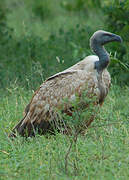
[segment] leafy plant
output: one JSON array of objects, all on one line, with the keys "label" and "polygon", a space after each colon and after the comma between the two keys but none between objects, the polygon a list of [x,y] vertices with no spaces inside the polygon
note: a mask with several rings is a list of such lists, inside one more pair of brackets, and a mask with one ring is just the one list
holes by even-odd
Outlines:
[{"label": "leafy plant", "polygon": [[[93,120],[97,117],[97,113],[99,112],[99,104],[97,104],[97,98],[93,93],[89,94],[89,90],[81,92],[83,93],[81,95],[80,97],[77,93],[75,96],[75,100],[64,99],[63,104],[62,102],[62,107],[60,111],[58,111],[58,118],[55,123],[61,132],[68,135],[69,145],[65,155],[65,165],[64,170],[65,168],[65,173],[69,175],[70,172],[69,169],[73,168],[73,172],[72,175],[78,175],[79,171],[78,162],[79,158],[77,156],[77,151],[76,146],[77,148],[77,142],[79,134],[83,134],[83,136],[86,132],[88,127]],[[72,152],[72,157],[73,161],[71,162],[69,162],[69,157]],[[66,112],[64,112],[64,109],[66,109]],[[70,163],[70,167],[69,165]]]},{"label": "leafy plant", "polygon": [[114,1],[109,1],[105,0],[104,2],[103,0],[103,10],[106,16],[106,23],[108,30],[115,33],[120,35],[123,39],[123,43],[118,47],[117,53],[115,53],[115,52],[116,46],[117,45],[113,44],[109,47],[111,47],[111,51],[114,52],[114,54],[117,54],[117,58],[122,62],[120,63],[118,63],[116,69],[115,67],[115,63],[113,66],[113,63],[110,69],[112,74],[117,77],[119,83],[122,84],[127,84],[129,83],[128,79],[129,73],[128,75],[128,71],[124,71],[122,67],[121,69],[121,63],[126,65],[125,66],[125,67],[129,68],[129,53],[128,49],[129,45],[129,0],[125,0],[121,1],[118,0]]},{"label": "leafy plant", "polygon": [[[41,37],[31,34],[27,33],[20,39],[13,37],[10,39],[8,39],[8,43],[0,47],[1,54],[0,54],[2,61],[0,65],[2,66],[0,74],[1,86],[5,87],[13,82],[17,79],[17,82],[21,85],[28,88],[28,81],[30,89],[36,89],[43,81],[45,79],[51,75],[63,70],[74,64],[87,55],[90,54],[90,48],[86,48],[89,46],[89,38],[93,32],[92,28],[86,27],[79,27],[78,25],[73,28],[67,31],[59,30],[59,33],[51,35],[48,40],[44,41]],[[37,64],[40,64],[40,68],[42,73],[40,73],[36,70],[37,68]]]},{"label": "leafy plant", "polygon": [[0,40],[1,44],[0,45],[2,45],[6,43],[8,43],[8,39],[11,38],[11,34],[13,30],[12,29],[8,27],[6,20],[7,16],[8,11],[9,12],[5,4],[6,3],[1,3],[0,1]]},{"label": "leafy plant", "polygon": [[45,20],[51,17],[52,19],[52,9],[50,7],[50,2],[47,0],[41,1],[43,0],[37,0],[39,1],[35,1],[34,0],[33,5],[32,11],[34,12],[35,16],[39,17],[41,20]]},{"label": "leafy plant", "polygon": [[88,14],[90,10],[88,10],[92,8],[92,10],[93,10],[99,7],[101,3],[101,1],[99,0],[93,1],[95,0],[86,0],[88,1],[82,0],[75,0],[70,2],[66,0],[62,1],[61,5],[68,11],[86,11],[84,12]]}]

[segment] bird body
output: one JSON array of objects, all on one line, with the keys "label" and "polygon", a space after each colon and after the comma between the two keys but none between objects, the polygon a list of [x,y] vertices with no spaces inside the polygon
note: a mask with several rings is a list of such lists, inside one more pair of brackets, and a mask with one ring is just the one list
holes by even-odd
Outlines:
[{"label": "bird body", "polygon": [[[52,130],[51,123],[56,119],[58,115],[56,110],[62,109],[63,100],[67,98],[69,101],[69,103],[65,103],[63,107],[63,111],[67,114],[72,116],[72,114],[69,110],[71,107],[71,102],[75,100],[77,94],[81,97],[82,92],[86,90],[86,97],[88,94],[92,94],[97,97],[96,104],[102,104],[105,98],[108,93],[111,81],[110,75],[106,68],[101,69],[99,65],[100,57],[95,55],[91,55],[69,68],[50,77],[44,82],[34,94],[29,104],[25,110],[25,115],[23,119],[14,127],[12,135],[16,134],[13,132],[17,131],[20,135],[24,136],[27,131],[27,136],[31,136],[35,135],[35,130],[38,129],[38,132],[43,132],[40,134],[44,134]],[[91,123],[86,123],[89,125]]]}]

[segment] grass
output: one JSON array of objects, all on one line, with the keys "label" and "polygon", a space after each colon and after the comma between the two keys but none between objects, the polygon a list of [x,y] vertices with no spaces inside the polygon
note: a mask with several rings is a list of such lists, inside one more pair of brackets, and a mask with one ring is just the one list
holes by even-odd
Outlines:
[{"label": "grass", "polygon": [[[67,11],[60,5],[61,1],[55,0],[43,0],[45,1],[39,0],[35,5],[35,2],[30,0],[26,1],[22,1],[12,0],[13,1],[6,0],[5,3],[8,9],[6,24],[10,27],[13,31],[8,30],[8,28],[3,31],[8,31],[3,35],[6,37],[0,37],[3,41],[0,45],[0,58],[1,60],[0,65],[1,69],[0,76],[0,88],[10,86],[10,81],[12,84],[17,78],[17,82],[19,82],[20,86],[24,85],[24,86],[28,87],[28,83],[32,83],[31,85],[31,89],[35,89],[37,86],[37,82],[41,84],[40,69],[41,65],[44,75],[43,79],[45,79],[51,75],[63,70],[72,65],[76,63],[78,60],[83,58],[83,57],[91,54],[89,46],[89,39],[92,33],[98,29],[104,29],[104,25],[103,21],[104,17],[101,11],[98,10],[99,13],[94,18],[94,13],[81,12],[71,12]],[[42,2],[42,10],[46,12],[47,16],[42,19],[37,12],[35,14],[35,7]],[[57,62],[57,58],[61,60],[60,66]],[[36,81],[36,85],[32,82]],[[93,23],[94,19],[96,21]],[[48,12],[45,10],[48,9]]]},{"label": "grass", "polygon": [[[92,123],[91,128],[89,128],[85,136],[79,136],[76,149],[76,152],[73,147],[69,157],[69,163],[68,168],[69,174],[66,174],[64,170],[65,157],[70,141],[69,137],[61,134],[57,134],[54,136],[47,137],[43,136],[38,136],[35,138],[29,138],[25,141],[22,137],[18,137],[15,141],[11,141],[7,136],[11,129],[17,122],[18,120],[22,118],[22,112],[25,106],[32,95],[32,91],[26,91],[22,88],[13,88],[9,90],[5,93],[1,92],[0,112],[1,122],[0,135],[1,139],[0,144],[0,179],[62,179],[106,179],[115,179],[124,180],[128,179],[129,175],[128,167],[129,161],[128,149],[129,137],[129,129],[128,122],[129,124],[128,103],[129,99],[127,87],[121,88],[118,86],[112,86],[109,94],[96,120]],[[73,162],[77,157],[78,171],[75,177],[74,173]]]},{"label": "grass", "polygon": [[[98,29],[105,29],[104,18],[100,9],[90,13],[84,12],[70,12],[63,9],[58,0],[52,0],[36,1],[38,5],[40,2],[45,3],[45,11],[48,10],[48,17],[42,18],[33,12],[36,6],[35,1],[28,0],[29,1],[6,0],[6,4],[9,9],[7,20],[7,25],[14,29],[13,34],[13,38],[0,45],[0,65],[1,69],[0,74],[0,136],[0,180],[10,179],[24,179],[65,180],[82,180],[89,179],[124,180],[128,179],[129,175],[128,167],[129,163],[129,114],[129,101],[128,86],[120,87],[116,85],[112,85],[108,96],[98,116],[84,136],[79,135],[76,148],[73,145],[68,162],[68,173],[65,172],[65,156],[71,141],[70,137],[60,134],[48,137],[38,135],[34,138],[23,139],[22,137],[18,137],[15,141],[11,141],[7,136],[16,123],[21,119],[24,108],[31,98],[33,93],[33,89],[37,88],[44,79],[49,76],[70,66],[91,53],[89,46],[89,39],[91,34]],[[58,33],[61,26],[63,34]],[[57,63],[57,56],[60,59],[61,63]],[[113,72],[119,69],[115,65]],[[77,165],[77,172],[74,166],[75,161]],[[80,24],[81,28],[77,28],[76,24]],[[52,34],[54,36],[48,37]]]},{"label": "grass", "polygon": [[[43,38],[43,40],[47,40],[51,34],[59,32],[58,31],[60,27],[66,31],[70,29],[71,28],[75,27],[76,24],[80,24],[83,26],[87,25],[93,28],[96,27],[96,29],[102,29],[103,27],[104,16],[103,16],[102,12],[97,9],[97,10],[93,13],[81,12],[81,11],[78,13],[66,11],[61,5],[61,1],[56,0],[50,1],[52,0],[44,0],[44,3],[42,0],[38,0],[37,4],[34,1],[28,0],[28,2],[24,1],[26,0],[20,1],[14,0],[10,2],[9,0],[6,0],[6,4],[10,12],[7,17],[7,22],[10,27],[14,29],[14,33],[16,37],[20,37],[25,35],[28,34],[32,34]],[[42,11],[47,15],[43,18],[40,17],[43,17],[39,14],[35,12],[35,8],[40,4],[42,4]],[[96,13],[97,11],[97,16],[94,16],[94,13]],[[69,0],[65,0],[65,2],[69,2]]]}]

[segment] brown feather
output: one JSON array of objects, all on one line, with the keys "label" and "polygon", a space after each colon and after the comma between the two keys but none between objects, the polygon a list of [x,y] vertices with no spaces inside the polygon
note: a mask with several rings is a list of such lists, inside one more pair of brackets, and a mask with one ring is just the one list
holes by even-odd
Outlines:
[{"label": "brown feather", "polygon": [[[96,96],[97,96],[100,104],[104,101],[104,99],[107,95],[110,84],[110,76],[106,68],[100,76],[94,68],[94,61],[96,60],[97,56],[92,56],[96,59],[92,62],[90,56],[68,69],[53,76],[47,79],[34,94],[30,102],[25,109],[25,117],[14,127],[13,132],[17,131],[20,135],[25,136],[33,136],[35,135],[35,131],[38,130],[38,133],[43,134],[47,132],[53,132],[54,128],[59,129],[56,125],[54,120],[59,118],[57,114],[55,109],[60,109],[63,102],[63,99],[67,98],[71,101],[75,99],[76,98],[75,94],[81,94],[83,90],[87,90],[87,92],[86,96],[92,93]],[[71,116],[72,116],[72,111],[69,109],[71,108],[70,104],[65,104],[63,112]],[[87,126],[89,126],[91,122],[92,122],[94,118],[92,117],[90,121],[87,122]],[[54,126],[51,125],[53,122]]]},{"label": "brown feather", "polygon": [[[85,91],[85,96],[94,101],[93,104],[96,108],[96,105],[102,105],[107,94],[110,86],[110,75],[106,69],[109,63],[110,59],[109,55],[104,46],[107,43],[115,41],[122,42],[122,38],[115,34],[100,30],[94,33],[90,39],[90,44],[91,48],[96,55],[89,56],[84,59],[73,66],[67,69],[52,76],[46,80],[34,94],[30,102],[25,109],[25,115],[23,119],[15,126],[11,135],[15,137],[15,131],[17,131],[20,135],[25,136],[35,136],[36,131],[41,134],[44,134],[48,132],[53,133],[55,128],[58,132],[62,132],[62,126],[66,133],[70,132],[71,127],[67,127],[69,123],[65,124],[64,122],[60,117],[58,110],[60,110],[64,113],[72,117],[74,109],[71,103],[77,98],[76,93],[80,97],[78,105],[79,109],[80,110],[84,108],[90,109],[90,105],[88,101],[84,97],[81,101],[81,96],[82,98]],[[86,129],[91,123],[95,119],[95,114],[90,116],[82,126]],[[64,99],[68,99],[68,101],[64,103]],[[93,96],[97,97],[95,101]],[[63,103],[63,109],[61,108]],[[84,98],[86,102],[84,102]]]}]

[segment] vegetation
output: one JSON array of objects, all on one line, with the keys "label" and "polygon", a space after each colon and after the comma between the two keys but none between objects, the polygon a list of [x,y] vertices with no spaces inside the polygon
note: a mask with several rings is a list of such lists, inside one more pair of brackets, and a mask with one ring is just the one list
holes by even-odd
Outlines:
[{"label": "vegetation", "polygon": [[[105,1],[95,0],[52,0],[39,0],[35,1],[29,0],[7,0],[5,1],[0,1],[0,94],[0,135],[1,139],[0,144],[0,179],[93,179],[116,179],[125,180],[129,178],[128,166],[129,160],[128,155],[129,129],[128,125],[129,119],[128,107],[129,98],[128,94],[129,76],[128,68],[129,56],[128,52],[129,40],[129,36],[128,32],[129,26],[129,0],[115,1],[103,0]],[[96,119],[88,130],[86,135],[79,135],[77,142],[72,144],[69,155],[66,169],[66,156],[73,137],[66,136],[58,133],[54,136],[41,137],[37,135],[36,138],[29,138],[26,140],[20,137],[13,141],[9,140],[7,135],[18,120],[22,118],[22,113],[24,108],[31,98],[33,93],[46,78],[55,73],[67,68],[86,56],[92,54],[89,45],[89,38],[97,29],[102,29],[113,32],[122,36],[124,42],[120,45],[113,43],[106,47],[112,56],[112,60],[109,68],[112,78],[112,86],[109,94],[101,110]]]},{"label": "vegetation", "polygon": [[[11,129],[17,122],[17,120],[22,119],[22,112],[26,104],[32,95],[32,91],[26,91],[23,89],[18,88],[10,89],[8,96],[4,94],[2,97],[0,104],[1,129],[0,134],[1,139],[0,144],[0,179],[62,179],[95,179],[116,179],[127,180],[129,175],[128,166],[129,161],[128,156],[129,127],[128,124],[129,119],[128,112],[128,103],[129,99],[128,92],[128,87],[121,88],[118,86],[112,86],[109,94],[102,108],[100,113],[97,118],[92,124],[85,135],[79,135],[76,147],[72,146],[72,149],[69,155],[68,168],[68,172],[66,175],[65,168],[65,156],[72,139],[68,136],[60,134],[51,137],[39,136],[38,135],[34,138],[29,138],[26,140],[20,137],[13,141],[8,139],[7,135]],[[77,164],[77,173],[74,167],[74,162],[78,163]]]},{"label": "vegetation", "polygon": [[[110,31],[115,32],[121,36],[122,36],[123,40],[122,46],[121,47],[119,46],[117,53],[118,58],[129,68],[129,53],[128,49],[129,45],[129,22],[129,0],[125,0],[121,1],[115,0],[117,1],[111,1],[105,2],[105,6],[103,7],[104,11],[107,16],[106,18],[107,20],[107,26]],[[125,70],[124,72],[119,63],[117,68],[115,68],[114,64],[113,66],[111,65],[112,74],[113,76],[117,76],[119,79],[119,81],[122,85],[123,83],[123,82],[127,84],[128,82],[129,72]],[[114,45],[110,47],[113,49],[117,47]]]}]

